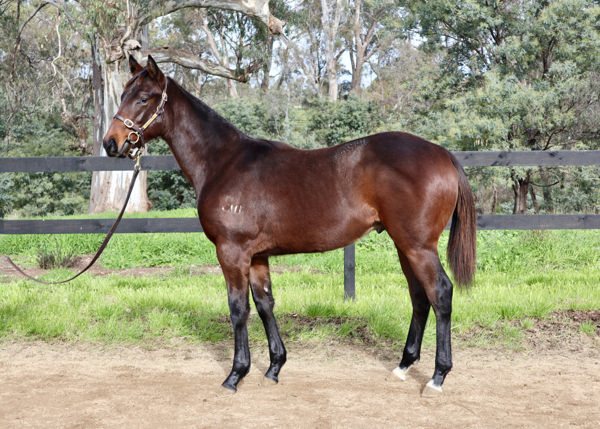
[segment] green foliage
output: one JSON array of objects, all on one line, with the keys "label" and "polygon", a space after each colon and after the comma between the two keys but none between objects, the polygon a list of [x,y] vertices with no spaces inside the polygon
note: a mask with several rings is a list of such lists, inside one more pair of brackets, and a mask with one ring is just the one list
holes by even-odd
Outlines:
[{"label": "green foliage", "polygon": [[571,148],[577,142],[587,144],[590,136],[598,136],[598,125],[588,121],[586,117],[595,117],[600,107],[597,97],[597,73],[600,68],[600,55],[596,47],[600,37],[598,26],[600,7],[596,3],[584,0],[558,0],[549,2],[493,3],[476,0],[464,0],[455,2],[437,0],[428,2],[419,2],[414,6],[423,26],[423,34],[427,36],[426,47],[439,47],[439,42],[445,38],[456,40],[448,49],[438,77],[429,83],[429,92],[436,101],[432,111],[423,111],[422,132],[438,141],[456,149],[526,149],[545,150],[559,146]]},{"label": "green foliage", "polygon": [[[586,0],[556,0],[545,2],[490,2],[478,0],[415,2],[410,6],[418,20],[424,40],[423,48],[441,57],[440,65],[433,77],[427,74],[418,91],[414,118],[411,122],[416,132],[453,150],[529,150],[596,149],[600,136],[600,102],[597,96],[599,89],[600,52],[597,48],[600,37],[600,4]],[[598,194],[592,190],[587,198],[581,194],[592,189],[583,173],[560,173],[556,186],[549,184],[550,169],[541,169],[537,172],[523,168],[513,168],[505,171],[503,180],[493,179],[492,188],[481,182],[476,184],[482,194],[496,194],[500,186],[509,192],[515,182],[525,182],[528,191],[543,194],[541,212],[573,212],[574,207],[583,207],[584,212],[597,212]],[[526,206],[522,196],[512,204],[505,200],[497,203],[496,208]],[[578,189],[570,196],[563,192],[565,188]],[[536,182],[546,188],[535,188]]]},{"label": "green foliage", "polygon": [[383,123],[383,116],[381,111],[376,103],[368,101],[363,101],[351,95],[347,100],[332,102],[320,100],[316,100],[309,103],[311,114],[308,127],[309,131],[315,134],[317,140],[327,146],[332,146],[336,144],[373,133]]},{"label": "green foliage", "polygon": [[7,215],[11,211],[13,207],[12,198],[8,191],[8,190],[13,188],[14,184],[11,174],[4,173],[0,173],[0,187],[3,191],[0,194],[0,219]]},{"label": "green foliage", "polygon": [[362,100],[351,96],[347,99],[334,102],[319,100],[308,102],[301,108],[292,106],[279,98],[271,96],[259,99],[247,97],[239,99],[229,99],[217,105],[216,110],[241,130],[252,137],[266,138],[283,141],[300,148],[311,148],[329,146],[374,132],[383,123],[383,113],[376,103]]},{"label": "green foliage", "polygon": [[[482,79],[483,85],[447,100],[429,116],[429,120],[423,126],[422,131],[435,140],[457,150],[545,150],[558,147],[569,148],[573,147],[575,141],[564,141],[581,127],[581,111],[573,108],[578,102],[587,81],[565,75],[552,81],[539,81],[534,84],[520,81],[513,75],[501,76],[494,71],[489,71]],[[426,132],[426,125],[436,124]]]},{"label": "green foliage", "polygon": [[6,183],[7,187],[2,190],[6,193],[5,202],[0,201],[0,213],[5,215],[9,212],[22,216],[42,216],[50,214],[61,215],[68,215],[87,211],[91,178],[91,173],[15,173]]},{"label": "green foliage", "polygon": [[[181,171],[176,170],[170,171],[149,171],[147,178],[147,190],[149,199],[152,205],[152,210],[171,210],[179,208],[188,208],[196,206],[196,199],[194,191],[190,183]],[[163,140],[157,140],[148,146],[149,153],[153,155],[162,155],[170,153],[168,146]]]},{"label": "green foliage", "polygon": [[[600,167],[582,167],[572,168],[567,171],[562,171],[559,177],[560,183],[552,193],[552,201],[550,206],[548,212],[552,212],[556,207],[568,207],[574,213],[589,213],[596,214],[600,213]],[[569,185],[576,182],[577,186]],[[548,205],[545,200],[546,206]]]},{"label": "green foliage", "polygon": [[[65,215],[87,211],[91,178],[91,172],[80,173],[0,173],[0,218],[13,214],[19,216],[39,216],[51,214]],[[23,156],[72,156],[81,154],[76,138],[71,131],[67,129],[56,108],[46,112],[18,112],[12,121],[10,143],[5,145],[0,155],[4,157]]]},{"label": "green foliage", "polygon": [[178,208],[196,207],[196,199],[195,194],[191,185],[181,171],[150,171],[148,174],[148,196],[154,210],[170,210]]},{"label": "green foliage", "polygon": [[234,99],[230,98],[215,106],[215,109],[228,120],[245,133],[252,137],[274,139],[281,139],[284,131],[286,119],[285,112],[262,100],[248,98]]}]

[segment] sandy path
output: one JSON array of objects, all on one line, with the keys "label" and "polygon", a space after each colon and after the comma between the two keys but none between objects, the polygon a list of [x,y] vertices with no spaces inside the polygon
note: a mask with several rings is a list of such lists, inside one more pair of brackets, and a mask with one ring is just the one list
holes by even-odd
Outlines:
[{"label": "sandy path", "polygon": [[279,386],[261,387],[259,383],[268,364],[266,352],[253,349],[254,367],[237,394],[224,397],[217,396],[219,385],[227,374],[230,363],[229,345],[181,345],[150,350],[132,347],[36,343],[0,343],[0,427],[110,428],[229,427],[341,428],[408,427],[446,428],[569,427],[600,428],[600,350],[592,348],[572,354],[565,350],[513,354],[473,349],[455,350],[455,368],[448,377],[443,395],[432,398],[421,397],[420,392],[433,370],[433,352],[425,352],[421,362],[404,382],[388,379],[389,372],[398,362],[380,359],[355,346],[325,345],[316,349],[296,344],[288,345],[289,359],[281,374]]}]

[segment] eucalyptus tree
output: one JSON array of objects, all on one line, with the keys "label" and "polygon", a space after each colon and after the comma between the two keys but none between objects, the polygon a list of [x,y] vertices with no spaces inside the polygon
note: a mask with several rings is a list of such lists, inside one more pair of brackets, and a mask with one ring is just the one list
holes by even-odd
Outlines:
[{"label": "eucalyptus tree", "polygon": [[[599,144],[600,128],[597,121],[600,109],[598,76],[600,71],[600,8],[597,1],[583,0],[557,0],[535,1],[511,0],[428,0],[410,4],[426,50],[438,52],[441,57],[439,74],[420,92],[428,110],[421,110],[422,131],[437,141],[456,149],[544,150],[574,147],[587,148]],[[509,174],[514,193],[514,213],[525,212],[527,195],[532,193],[534,169],[512,169]],[[549,180],[542,173],[541,181]]]},{"label": "eucalyptus tree", "polygon": [[403,15],[405,9],[400,1],[394,0],[353,0],[348,3],[352,17],[347,24],[345,29],[342,33],[345,43],[350,63],[351,73],[350,92],[355,94],[360,91],[365,67],[373,57],[383,54],[384,49],[395,39],[402,38],[402,34],[398,31],[405,17]]},{"label": "eucalyptus tree", "polygon": [[[88,124],[81,124],[85,116],[71,111],[76,96],[72,82],[80,81],[71,75],[87,74],[94,86],[94,154],[100,154],[102,150],[100,142],[105,126],[116,111],[122,89],[129,76],[124,64],[127,57],[133,55],[140,59],[150,53],[160,62],[172,62],[207,73],[244,82],[261,64],[261,58],[243,65],[241,60],[229,67],[225,61],[214,61],[194,51],[187,51],[169,46],[153,46],[149,43],[143,44],[144,28],[177,11],[210,8],[236,11],[239,21],[250,17],[273,34],[280,34],[284,23],[270,14],[268,0],[117,0],[109,2],[102,0],[69,1],[65,0],[42,1],[36,4],[21,0],[4,0],[0,5],[0,19],[9,25],[1,31],[9,36],[2,41],[2,57],[10,66],[10,75],[31,73],[32,77],[28,82],[36,82],[38,95],[49,73],[56,82],[51,89],[57,92],[61,103],[64,122],[78,135],[82,150],[86,150]],[[118,209],[132,172],[95,172],[93,176],[90,203],[90,212]],[[13,117],[24,109],[22,91],[14,85],[1,93],[3,97],[12,92],[19,95],[6,100],[10,100],[8,119],[4,123],[7,130],[5,141],[11,139],[10,124]],[[149,205],[145,188],[145,174],[141,174],[129,205],[131,210],[146,210]],[[55,36],[45,42],[25,37],[27,28],[44,20],[48,22],[46,26]],[[92,67],[87,64],[87,72],[72,62],[80,60],[81,55],[75,56],[65,50],[75,48],[92,51]],[[53,57],[40,62],[34,59],[45,55]],[[79,43],[62,43],[77,38]],[[23,67],[23,62],[29,62],[30,68]],[[49,71],[39,68],[42,62]],[[26,79],[15,79],[21,84]],[[3,82],[13,82],[12,78]]]},{"label": "eucalyptus tree", "polygon": [[299,66],[311,91],[320,98],[327,94],[328,101],[336,101],[338,97],[338,82],[340,70],[340,58],[347,49],[342,40],[340,33],[347,20],[349,10],[347,2],[340,0],[300,0],[295,7],[295,13],[299,18],[296,24],[288,28],[288,34],[281,37],[295,63]]},{"label": "eucalyptus tree", "polygon": [[[4,143],[3,150],[15,153],[18,146],[24,142],[22,129],[32,127],[36,117],[58,115],[63,117],[65,128],[73,135],[55,153],[65,150],[86,154],[90,149],[87,143],[87,123],[89,119],[87,108],[91,103],[88,88],[89,84],[83,70],[86,66],[79,36],[66,30],[68,23],[60,14],[44,14],[40,13],[47,4],[34,5],[23,1],[3,1],[0,7],[0,105],[0,137]],[[39,147],[45,146],[40,142]]]},{"label": "eucalyptus tree", "polygon": [[[96,129],[101,131],[116,111],[123,87],[129,76],[123,61],[131,54],[139,58],[151,53],[158,62],[173,62],[189,68],[195,68],[207,73],[245,82],[256,67],[253,63],[243,69],[237,63],[235,68],[229,68],[220,63],[204,58],[196,53],[173,48],[168,46],[157,49],[151,45],[145,46],[141,43],[144,27],[158,19],[182,9],[197,8],[214,8],[235,10],[259,20],[274,34],[281,33],[284,23],[270,14],[267,0],[236,1],[232,0],[204,0],[136,1],[132,0],[107,3],[102,0],[90,0],[80,4],[71,2],[62,5],[70,14],[77,17],[89,34],[96,56],[96,63],[102,73],[103,89],[95,92],[103,97],[97,103],[102,105],[102,114],[96,119],[100,122]],[[93,175],[90,202],[90,212],[116,210],[121,201],[132,173],[128,172],[98,172]],[[145,174],[140,176],[129,205],[131,211],[143,211],[148,209],[149,205],[146,193]],[[100,139],[96,135],[96,146],[101,153]]]}]

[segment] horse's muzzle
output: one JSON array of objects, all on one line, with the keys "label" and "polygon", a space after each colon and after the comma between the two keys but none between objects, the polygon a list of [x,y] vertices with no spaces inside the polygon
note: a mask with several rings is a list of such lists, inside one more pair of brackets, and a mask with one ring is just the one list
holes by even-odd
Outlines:
[{"label": "horse's muzzle", "polygon": [[112,137],[108,140],[104,140],[103,142],[103,146],[106,152],[109,157],[125,157],[126,155],[125,151],[123,151],[119,152],[118,145],[114,137]]}]

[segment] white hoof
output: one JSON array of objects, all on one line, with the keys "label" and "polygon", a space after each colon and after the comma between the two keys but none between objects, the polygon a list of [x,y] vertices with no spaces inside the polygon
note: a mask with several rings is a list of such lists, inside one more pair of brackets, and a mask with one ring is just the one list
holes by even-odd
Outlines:
[{"label": "white hoof", "polygon": [[392,372],[392,374],[393,374],[401,380],[405,382],[407,374],[410,368],[411,367],[409,367],[405,369],[401,369],[400,367],[396,367]]},{"label": "white hoof", "polygon": [[422,393],[422,396],[436,396],[442,393],[442,387],[440,386],[436,386],[433,382],[433,380],[430,380],[426,385]]}]

